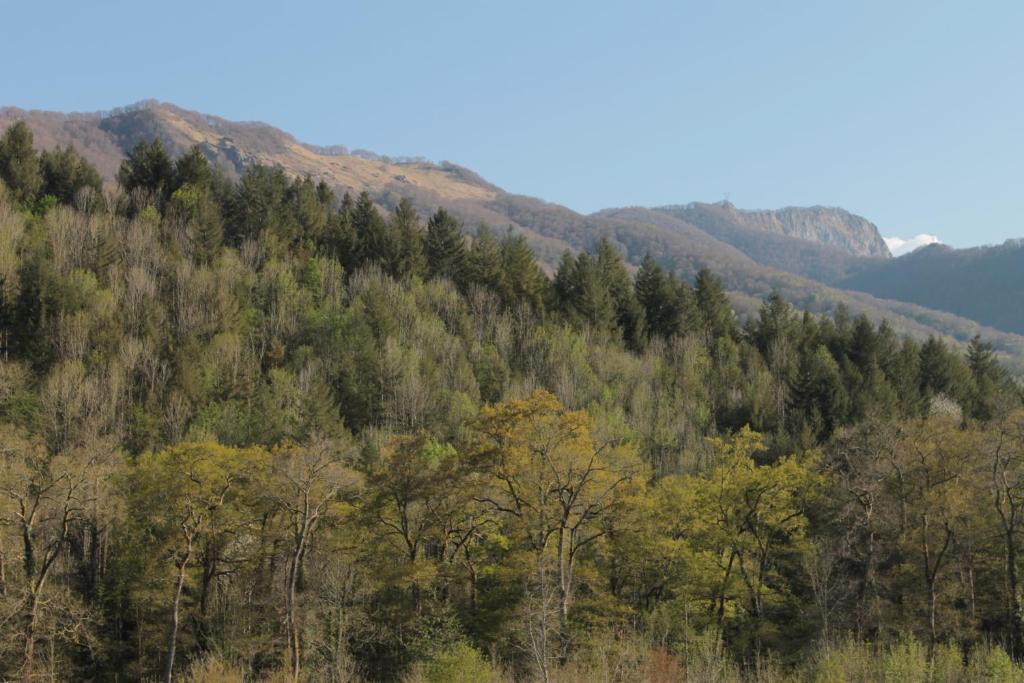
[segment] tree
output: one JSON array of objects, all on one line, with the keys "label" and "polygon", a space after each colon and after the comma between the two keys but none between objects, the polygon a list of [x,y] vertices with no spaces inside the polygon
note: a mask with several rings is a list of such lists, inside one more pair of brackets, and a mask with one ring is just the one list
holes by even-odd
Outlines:
[{"label": "tree", "polygon": [[1019,534],[1024,522],[1024,412],[1018,411],[1004,419],[999,426],[998,431],[985,447],[991,474],[990,491],[1002,534],[1005,559],[1004,566],[1006,581],[1006,620],[1010,627],[1010,654],[1020,653],[1024,647],[1024,611],[1021,604],[1019,570]]},{"label": "tree", "polygon": [[211,443],[194,443],[180,445],[157,453],[143,455],[129,476],[128,485],[132,498],[133,516],[149,526],[147,536],[156,540],[166,553],[174,573],[163,680],[172,681],[179,634],[181,603],[189,572],[202,546],[210,543],[211,537],[227,533],[241,513],[238,503],[244,486],[256,483],[260,476],[260,469],[265,465],[263,451],[230,449]]},{"label": "tree", "polygon": [[424,253],[426,258],[428,276],[435,278],[447,278],[460,287],[465,286],[468,255],[464,239],[458,221],[443,208],[439,208],[429,219],[424,244]]},{"label": "tree", "polygon": [[683,317],[677,290],[661,266],[647,253],[644,258],[635,278],[636,298],[643,309],[647,328],[651,335],[669,338],[683,331]]},{"label": "tree", "polygon": [[479,229],[468,254],[468,279],[476,285],[490,289],[501,295],[504,283],[504,275],[502,267],[502,256],[499,245],[489,227],[482,225]]},{"label": "tree", "polygon": [[707,477],[692,476],[675,479],[666,484],[671,494],[666,500],[675,507],[670,511],[682,520],[682,532],[699,555],[704,566],[715,567],[717,571],[706,599],[708,613],[721,629],[738,588],[746,596],[741,605],[752,621],[754,641],[760,645],[769,602],[783,599],[790,592],[785,584],[786,573],[780,565],[781,558],[802,546],[810,522],[807,515],[810,504],[821,490],[822,481],[816,470],[817,454],[811,453],[804,457],[788,456],[771,465],[758,465],[754,457],[765,448],[763,437],[745,427],[730,440],[712,439],[711,444],[717,457]]},{"label": "tree", "polygon": [[40,196],[52,196],[62,203],[73,206],[83,190],[89,191],[93,200],[88,206],[97,207],[102,204],[102,181],[98,172],[90,163],[78,154],[74,147],[69,145],[63,149],[58,148],[52,151],[44,151],[40,158],[43,179]]},{"label": "tree", "polygon": [[972,384],[970,395],[970,413],[972,417],[981,420],[989,420],[995,416],[996,406],[998,399],[998,384],[1003,381],[1004,374],[995,357],[995,352],[991,343],[983,341],[979,335],[975,335],[968,345],[967,358],[967,364],[971,374]]},{"label": "tree", "polygon": [[117,180],[125,191],[129,193],[142,190],[160,201],[174,190],[174,167],[172,161],[160,139],[155,137],[151,142],[141,142],[136,145],[122,163],[117,174]]},{"label": "tree", "polygon": [[173,189],[177,189],[187,184],[200,188],[207,188],[213,183],[213,175],[209,161],[199,145],[194,145],[174,162]]},{"label": "tree", "polygon": [[265,493],[272,510],[280,515],[285,533],[285,625],[288,643],[288,663],[291,679],[297,683],[300,679],[303,651],[301,639],[302,627],[302,610],[299,602],[303,567],[307,556],[314,548],[321,529],[339,521],[347,512],[346,498],[356,490],[361,480],[345,461],[351,454],[328,441],[315,441],[307,446],[285,444],[272,451],[270,478]]},{"label": "tree", "polygon": [[425,263],[423,251],[423,232],[419,217],[412,204],[408,199],[404,198],[399,202],[391,218],[390,229],[395,246],[393,261],[388,271],[395,277],[401,279],[422,276],[425,269]]},{"label": "tree", "polygon": [[15,202],[28,203],[34,200],[43,184],[40,160],[33,146],[33,134],[27,124],[20,120],[10,126],[0,138],[0,179],[7,188]]},{"label": "tree", "polygon": [[628,273],[620,253],[611,243],[605,235],[599,242],[596,254],[596,266],[615,304],[617,324],[628,346],[634,349],[641,349],[645,332],[644,310],[638,301]]},{"label": "tree", "polygon": [[549,565],[554,564],[560,639],[563,657],[569,646],[568,622],[577,580],[577,568],[583,551],[609,531],[608,523],[624,507],[645,472],[633,448],[610,443],[597,445],[592,441],[590,420],[584,412],[567,411],[552,394],[539,390],[526,399],[483,408],[470,436],[472,456],[490,480],[486,488],[475,496],[501,513],[535,556],[537,574],[542,588],[547,584]]},{"label": "tree", "polygon": [[502,277],[502,298],[506,306],[511,308],[518,302],[527,302],[534,312],[540,314],[544,313],[544,303],[548,295],[549,279],[538,265],[533,252],[524,236],[511,233],[511,228],[502,239],[500,245]]},{"label": "tree", "polygon": [[721,280],[717,277],[707,268],[703,268],[698,273],[695,285],[695,297],[706,346],[713,351],[715,339],[735,339],[739,336],[735,316]]},{"label": "tree", "polygon": [[901,539],[906,555],[914,560],[908,570],[919,576],[925,596],[927,630],[931,649],[941,640],[938,613],[941,587],[959,540],[964,540],[971,527],[970,520],[974,509],[969,478],[980,450],[976,434],[960,430],[954,419],[946,417],[938,417],[910,425],[891,453],[892,484],[904,518]]},{"label": "tree", "polygon": [[[61,559],[67,551],[75,524],[84,519],[91,495],[87,485],[92,459],[69,453],[50,455],[41,442],[6,424],[0,426],[0,524],[13,528],[20,540],[21,549],[22,581],[16,585],[17,599],[13,610],[3,618],[19,621],[21,626],[7,633],[20,633],[20,674],[27,679],[34,676],[37,665],[36,646],[42,639],[39,626],[49,612],[47,621],[64,622],[64,638],[82,637],[78,632],[83,627],[72,609],[62,614],[62,609],[68,609],[67,601],[53,600],[53,594],[61,589],[53,580]],[[0,577],[4,596],[9,589],[5,575]],[[46,633],[47,641],[61,638],[59,633]]]}]

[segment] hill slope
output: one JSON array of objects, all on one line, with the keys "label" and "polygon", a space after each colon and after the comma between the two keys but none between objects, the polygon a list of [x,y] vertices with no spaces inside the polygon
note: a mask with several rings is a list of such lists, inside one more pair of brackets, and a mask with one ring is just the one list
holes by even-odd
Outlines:
[{"label": "hill slope", "polygon": [[876,296],[898,299],[948,311],[1006,331],[1024,335],[1024,240],[1009,240],[1002,245],[957,250],[938,244],[922,247],[911,253],[884,263],[874,263],[841,282],[841,286],[868,292]]},{"label": "hill slope", "polygon": [[[174,154],[197,144],[211,160],[230,175],[238,175],[250,164],[278,165],[290,173],[322,180],[342,191],[368,191],[379,204],[392,209],[404,195],[423,213],[443,205],[462,217],[471,232],[479,222],[523,233],[550,271],[563,251],[591,248],[605,234],[620,246],[628,263],[635,267],[648,252],[684,277],[691,277],[704,266],[721,274],[741,315],[755,312],[760,298],[777,289],[797,306],[815,313],[829,313],[842,303],[855,314],[864,313],[876,321],[887,317],[897,330],[920,338],[934,333],[962,343],[980,331],[1005,355],[1024,359],[1024,337],[987,328],[965,318],[916,305],[833,288],[812,278],[831,282],[850,277],[855,253],[884,258],[888,253],[874,225],[842,210],[820,208],[749,212],[727,205],[694,204],[657,210],[635,209],[617,210],[586,216],[559,205],[505,192],[455,164],[397,160],[304,144],[285,132],[265,124],[235,122],[151,101],[106,113],[64,114],[7,108],[0,110],[0,129],[21,118],[27,121],[42,148],[73,143],[110,181],[127,152],[138,142],[159,137]],[[765,253],[785,255],[772,260]]]}]

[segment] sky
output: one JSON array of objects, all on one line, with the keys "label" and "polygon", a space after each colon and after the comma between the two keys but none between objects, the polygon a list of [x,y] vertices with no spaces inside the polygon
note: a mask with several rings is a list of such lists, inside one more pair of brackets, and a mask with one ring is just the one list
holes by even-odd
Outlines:
[{"label": "sky", "polygon": [[728,200],[745,209],[814,204],[840,206],[875,221],[884,235],[906,239],[925,233],[959,247],[1024,237],[1024,6],[1019,0],[963,2],[903,0],[833,2],[543,1],[274,2],[222,0],[155,2],[0,0],[0,105],[63,111],[99,111],[151,98],[231,119],[265,121],[313,144],[339,144],[394,156],[418,156],[462,164],[510,192],[536,196],[586,213],[607,207]]}]

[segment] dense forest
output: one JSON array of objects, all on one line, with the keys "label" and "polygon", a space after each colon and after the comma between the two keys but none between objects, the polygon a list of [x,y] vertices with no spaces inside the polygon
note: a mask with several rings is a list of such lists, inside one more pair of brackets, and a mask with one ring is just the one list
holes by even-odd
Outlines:
[{"label": "dense forest", "polygon": [[443,208],[421,218],[407,201],[385,212],[366,195],[337,197],[327,185],[258,164],[228,181],[197,148],[173,160],[158,139],[135,147],[110,188],[73,148],[37,152],[27,125],[14,124],[0,141],[0,676],[24,680],[723,681],[1020,680],[1024,675],[1021,542],[1024,523],[1024,415],[1021,384],[996,362],[991,345],[976,337],[964,352],[936,338],[920,343],[840,308],[829,318],[798,313],[776,293],[747,321],[734,315],[720,280],[706,269],[689,283],[649,256],[633,275],[607,239],[591,253],[567,254],[549,278],[520,234],[474,226],[472,239]]}]

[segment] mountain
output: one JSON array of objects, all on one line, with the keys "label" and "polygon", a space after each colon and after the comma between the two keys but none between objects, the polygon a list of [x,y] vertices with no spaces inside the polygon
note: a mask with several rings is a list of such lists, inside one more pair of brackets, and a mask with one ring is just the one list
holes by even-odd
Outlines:
[{"label": "mountain", "polygon": [[886,258],[890,256],[889,249],[875,225],[866,219],[836,207],[788,207],[776,210],[742,210],[727,201],[713,204],[696,202],[679,206],[668,206],[655,209],[678,217],[710,233],[735,234],[741,232],[758,235],[779,235],[831,248],[855,256]]},{"label": "mountain", "polygon": [[844,287],[870,293],[876,296],[913,302],[923,306],[945,310],[1002,330],[1024,335],[1024,240],[1007,240],[1003,245],[958,249],[938,244],[927,245],[898,258],[870,265],[838,284]]},{"label": "mountain", "polygon": [[920,338],[935,334],[961,344],[980,332],[1011,362],[1024,362],[1024,337],[980,325],[971,319],[920,305],[838,288],[833,283],[846,283],[867,267],[892,260],[875,225],[841,209],[819,207],[782,209],[775,211],[743,211],[729,204],[691,204],[653,209],[613,209],[586,216],[556,204],[506,192],[467,169],[448,162],[434,163],[418,159],[394,159],[344,148],[311,146],[268,124],[230,121],[151,100],[110,112],[68,114],[7,108],[0,109],[0,130],[19,118],[27,121],[40,147],[74,144],[111,183],[121,161],[137,143],[159,137],[174,155],[196,144],[227,175],[236,177],[252,164],[278,165],[291,174],[322,180],[340,191],[367,191],[383,208],[394,208],[401,197],[408,197],[422,214],[443,206],[460,216],[471,234],[482,223],[523,234],[551,273],[563,252],[590,249],[605,235],[620,247],[628,264],[635,268],[648,253],[683,277],[691,278],[704,266],[721,275],[740,316],[755,314],[762,298],[777,290],[798,307],[813,313],[831,313],[844,304],[854,315],[864,313],[876,322],[886,317],[898,331]]},{"label": "mountain", "polygon": [[[747,213],[725,204],[692,204],[684,206],[673,206],[650,209],[606,209],[599,214],[607,217],[628,216],[667,226],[677,231],[690,233],[699,232],[709,236],[741,253],[758,264],[829,284],[840,281],[863,268],[868,257],[860,256],[843,247],[793,236],[779,231],[761,229],[756,222],[752,225],[743,220]],[[817,209],[794,209],[785,210],[791,215],[804,211],[810,213]],[[872,241],[869,234],[865,234],[860,241]],[[834,242],[839,238],[835,236],[829,239]],[[875,232],[874,226],[868,223]]]}]

